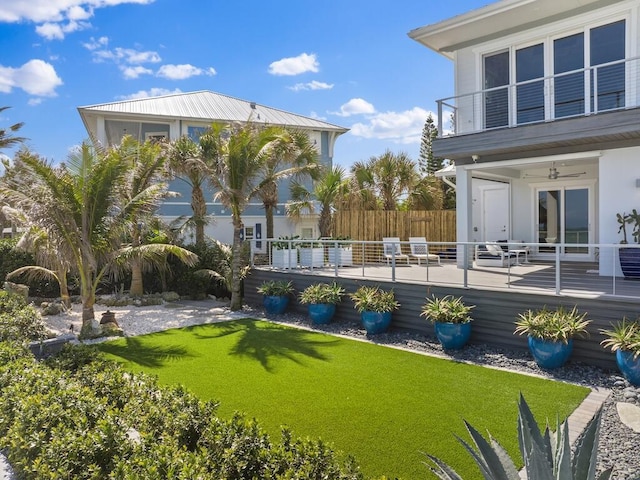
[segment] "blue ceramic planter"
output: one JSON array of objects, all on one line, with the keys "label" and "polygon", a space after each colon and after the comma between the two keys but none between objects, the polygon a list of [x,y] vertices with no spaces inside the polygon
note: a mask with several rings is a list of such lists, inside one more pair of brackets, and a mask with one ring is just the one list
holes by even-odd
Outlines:
[{"label": "blue ceramic planter", "polygon": [[309,316],[314,324],[325,324],[329,323],[335,314],[336,306],[335,304],[308,304],[308,312]]},{"label": "blue ceramic planter", "polygon": [[434,327],[436,335],[443,348],[452,350],[461,349],[466,344],[470,337],[471,333],[471,322],[463,323],[435,322]]},{"label": "blue ceramic planter", "polygon": [[619,248],[619,258],[622,272],[625,278],[629,279],[640,280],[640,249],[636,248]]},{"label": "blue ceramic planter", "polygon": [[263,305],[265,309],[268,314],[279,314],[283,313],[286,309],[289,303],[289,296],[272,296],[264,295],[263,298]]},{"label": "blue ceramic planter", "polygon": [[640,386],[640,356],[634,358],[633,352],[618,350],[616,353],[616,360],[618,367],[626,379],[634,386]]},{"label": "blue ceramic planter", "polygon": [[573,341],[571,338],[567,344],[560,342],[546,341],[529,336],[528,339],[528,346],[538,366],[545,369],[554,369],[563,366],[569,358],[573,349]]},{"label": "blue ceramic planter", "polygon": [[392,316],[392,312],[379,312],[363,311],[361,314],[361,321],[368,334],[375,334],[385,332],[388,328],[391,322]]}]

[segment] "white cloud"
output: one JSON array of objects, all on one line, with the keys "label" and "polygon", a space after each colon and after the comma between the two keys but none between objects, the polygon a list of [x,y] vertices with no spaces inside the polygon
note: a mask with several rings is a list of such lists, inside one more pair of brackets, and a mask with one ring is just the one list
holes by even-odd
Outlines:
[{"label": "white cloud", "polygon": [[375,108],[372,104],[361,98],[353,98],[344,104],[340,107],[340,111],[336,112],[328,112],[336,115],[346,117],[354,115],[369,114],[375,114]]},{"label": "white cloud", "polygon": [[0,22],[10,23],[31,22],[37,25],[36,30],[38,34],[48,39],[63,39],[65,34],[90,26],[87,20],[94,16],[94,9],[127,4],[149,4],[155,0],[11,0],[0,3]]},{"label": "white cloud", "polygon": [[121,66],[121,70],[125,79],[135,79],[143,75],[148,75],[153,74],[153,70],[140,66]]},{"label": "white cloud", "polygon": [[48,40],[53,40],[55,39],[62,40],[65,36],[68,33],[89,28],[91,25],[87,22],[70,21],[66,23],[52,23],[48,22],[36,27],[36,32],[40,35]]},{"label": "white cloud", "polygon": [[293,86],[289,87],[288,88],[294,91],[311,90],[321,90],[332,89],[334,85],[323,82],[315,81],[316,80],[306,83],[298,83]]},{"label": "white cloud", "polygon": [[367,123],[361,122],[357,123],[351,126],[350,133],[358,137],[390,140],[396,143],[401,143],[406,144],[419,142],[424,124],[430,112],[419,107],[414,107],[413,109],[401,112],[390,112],[378,113],[368,119]]},{"label": "white cloud", "polygon": [[272,62],[269,66],[269,73],[273,75],[283,76],[285,75],[289,76],[296,75],[308,72],[319,72],[319,64],[315,54],[303,53],[296,57],[292,57],[284,58],[280,60]]},{"label": "white cloud", "polygon": [[152,88],[148,90],[141,90],[135,93],[128,95],[116,97],[121,100],[128,100],[144,98],[166,95],[178,94],[183,92],[179,89],[170,90],[161,88]]},{"label": "white cloud", "polygon": [[157,63],[161,61],[160,55],[154,51],[142,51],[134,49],[118,47],[112,50],[104,49],[96,49],[91,51],[95,61],[99,62],[104,61],[112,61],[116,63],[136,64],[151,63]]},{"label": "white cloud", "polygon": [[90,42],[85,43],[81,44],[88,50],[93,51],[107,46],[109,42],[109,41],[108,37],[104,36],[102,36],[97,39],[93,37],[90,38]]},{"label": "white cloud", "polygon": [[36,106],[41,104],[43,100],[41,97],[35,97],[37,98],[32,98],[28,100],[28,105],[31,106]]},{"label": "white cloud", "polygon": [[168,64],[160,67],[157,73],[157,76],[168,79],[175,80],[183,80],[195,76],[199,76],[204,74],[212,76],[216,74],[215,69],[211,68],[204,70],[189,64],[182,64],[178,65]]},{"label": "white cloud", "polygon": [[311,111],[309,116],[312,118],[323,121],[326,121],[327,119],[328,118],[318,115],[316,111]]},{"label": "white cloud", "polygon": [[30,95],[39,96],[56,96],[55,89],[63,83],[52,65],[42,60],[34,59],[29,61],[20,67],[16,68],[0,66],[0,92],[5,93],[10,93],[13,88],[20,88]]}]

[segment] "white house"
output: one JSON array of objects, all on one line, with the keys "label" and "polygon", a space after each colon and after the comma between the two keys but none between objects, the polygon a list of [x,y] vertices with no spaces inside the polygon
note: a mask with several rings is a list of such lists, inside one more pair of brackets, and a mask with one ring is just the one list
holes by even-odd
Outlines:
[{"label": "white house", "polygon": [[[577,243],[615,244],[620,241],[616,213],[640,208],[640,115],[639,34],[640,0],[499,0],[479,9],[409,32],[409,37],[453,61],[455,76],[454,95],[438,101],[439,135],[433,145],[435,155],[454,160],[457,186],[457,241],[485,241],[511,238],[538,243],[565,244],[560,253],[563,259],[599,261],[601,275],[619,274],[619,265],[613,259],[613,249],[570,246]],[[541,244],[533,253],[538,258],[550,257],[552,249]]]},{"label": "white house", "polygon": [[[349,129],[318,120],[209,91],[192,92],[130,100],[79,107],[78,111],[92,140],[107,146],[119,144],[125,134],[131,135],[141,141],[149,139],[165,139],[174,140],[186,135],[194,137],[213,123],[245,122],[250,118],[254,122],[288,127],[305,131],[315,144],[320,156],[321,163],[328,166],[332,165],[335,140]],[[282,182],[279,188],[279,203],[274,218],[274,236],[289,235],[299,235],[304,238],[317,238],[319,234],[317,224],[317,215],[310,216],[297,224],[292,223],[286,216],[284,206],[289,198],[289,182]],[[225,243],[232,243],[233,233],[230,214],[221,204],[213,202],[213,192],[207,191],[206,195],[208,212],[215,219],[206,229],[206,234]],[[170,184],[170,190],[180,192],[180,197],[166,200],[160,208],[160,215],[168,221],[183,215],[187,217],[191,215],[190,202],[190,189],[187,183],[178,179]],[[264,210],[261,203],[256,202],[249,205],[243,215],[246,239],[261,239],[265,233],[265,219]]]}]

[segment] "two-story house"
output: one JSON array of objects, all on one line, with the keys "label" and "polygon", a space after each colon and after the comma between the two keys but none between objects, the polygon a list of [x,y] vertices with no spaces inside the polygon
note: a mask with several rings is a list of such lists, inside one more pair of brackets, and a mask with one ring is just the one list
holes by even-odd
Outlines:
[{"label": "two-story house", "polygon": [[619,264],[613,260],[614,250],[572,244],[612,244],[620,242],[616,214],[640,208],[640,32],[640,0],[499,0],[484,7],[410,32],[409,37],[453,61],[455,77],[454,96],[438,101],[439,136],[433,143],[434,154],[454,161],[457,190],[457,235],[460,242],[518,239],[538,244],[533,253],[536,258],[552,258],[559,244],[561,258],[600,262],[601,275],[619,274]]},{"label": "two-story house", "polygon": [[[78,110],[91,139],[101,145],[110,146],[119,144],[124,135],[131,135],[140,141],[152,139],[162,139],[175,140],[185,135],[194,138],[213,123],[244,122],[248,121],[297,129],[306,132],[318,151],[321,163],[329,167],[332,165],[334,146],[338,137],[349,130],[314,118],[303,116],[209,91],[192,92],[122,101],[79,107]],[[317,214],[311,215],[294,224],[286,216],[285,205],[290,197],[288,181],[282,181],[279,186],[279,203],[274,216],[274,236],[299,235],[304,238],[318,238]],[[206,234],[225,243],[232,243],[233,233],[230,213],[222,204],[213,202],[213,191],[205,191],[208,213],[214,219],[207,227]],[[190,200],[191,193],[190,185],[183,180],[177,179],[171,183],[170,190],[178,192],[181,196],[165,200],[158,213],[168,222],[182,216],[191,217]],[[262,239],[265,234],[265,215],[263,205],[257,201],[250,204],[243,214],[246,239]],[[264,248],[264,243],[258,242],[258,246]]]}]

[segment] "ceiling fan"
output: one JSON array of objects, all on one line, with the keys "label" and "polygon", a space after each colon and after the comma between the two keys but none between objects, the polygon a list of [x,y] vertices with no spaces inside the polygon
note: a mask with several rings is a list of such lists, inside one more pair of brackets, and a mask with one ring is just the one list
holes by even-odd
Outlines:
[{"label": "ceiling fan", "polygon": [[551,162],[553,163],[549,169],[549,174],[545,176],[541,176],[535,175],[525,174],[524,177],[529,178],[547,178],[551,180],[555,180],[559,178],[563,178],[578,177],[582,175],[586,174],[586,172],[577,172],[561,174],[559,172],[555,166],[555,162]]}]

